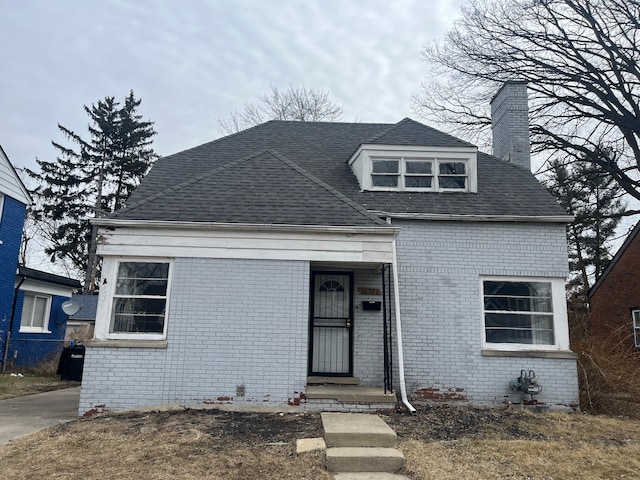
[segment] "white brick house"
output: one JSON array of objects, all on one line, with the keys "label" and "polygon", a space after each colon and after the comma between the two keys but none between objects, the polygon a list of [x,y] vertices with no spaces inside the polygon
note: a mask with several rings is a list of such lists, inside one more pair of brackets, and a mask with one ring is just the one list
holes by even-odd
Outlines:
[{"label": "white brick house", "polygon": [[99,222],[98,251],[104,262],[94,339],[87,348],[79,413],[98,408],[118,409],[157,404],[231,403],[308,406],[311,383],[351,383],[397,393],[405,405],[425,400],[448,400],[480,405],[493,405],[521,399],[508,385],[523,369],[535,371],[543,389],[536,399],[552,406],[578,404],[576,358],[569,348],[564,288],[567,265],[565,226],[569,218],[528,171],[528,144],[503,140],[511,135],[522,139],[521,132],[503,132],[518,123],[510,120],[512,106],[526,116],[526,85],[515,82],[506,85],[494,99],[499,116],[494,127],[498,144],[495,157],[478,152],[477,147],[406,118],[397,124],[314,123],[273,121],[159,160],[122,211]]}]

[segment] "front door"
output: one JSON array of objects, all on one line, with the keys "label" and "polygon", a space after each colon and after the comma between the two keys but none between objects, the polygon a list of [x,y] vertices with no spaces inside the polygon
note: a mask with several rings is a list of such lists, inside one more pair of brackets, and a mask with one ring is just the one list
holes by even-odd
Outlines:
[{"label": "front door", "polygon": [[352,273],[321,272],[313,272],[311,286],[311,332],[309,369],[310,375],[333,376],[352,376],[352,332],[353,328],[352,279]]}]

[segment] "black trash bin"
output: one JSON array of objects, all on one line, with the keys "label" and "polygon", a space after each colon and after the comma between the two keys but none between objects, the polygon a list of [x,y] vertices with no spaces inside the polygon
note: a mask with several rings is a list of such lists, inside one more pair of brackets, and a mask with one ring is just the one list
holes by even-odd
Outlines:
[{"label": "black trash bin", "polygon": [[61,355],[57,373],[62,380],[68,380],[80,382],[82,381],[83,369],[85,354],[85,346],[81,345],[77,346],[64,347]]}]

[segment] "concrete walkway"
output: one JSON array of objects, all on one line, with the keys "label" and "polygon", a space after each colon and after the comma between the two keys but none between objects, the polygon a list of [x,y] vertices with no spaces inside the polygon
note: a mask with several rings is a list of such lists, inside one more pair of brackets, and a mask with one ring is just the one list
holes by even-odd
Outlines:
[{"label": "concrete walkway", "polygon": [[75,387],[26,396],[18,397],[0,401],[0,445],[4,445],[11,440],[42,429],[78,418],[80,387]]}]

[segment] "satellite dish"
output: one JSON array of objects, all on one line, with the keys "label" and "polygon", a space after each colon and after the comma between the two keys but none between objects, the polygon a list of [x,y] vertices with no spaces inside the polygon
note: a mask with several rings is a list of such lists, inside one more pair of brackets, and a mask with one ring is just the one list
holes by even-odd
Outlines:
[{"label": "satellite dish", "polygon": [[81,305],[76,301],[70,300],[63,303],[62,303],[61,307],[64,313],[70,316],[74,315],[80,311],[81,309]]}]

